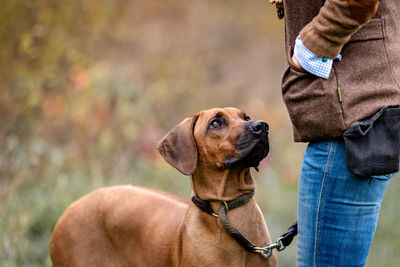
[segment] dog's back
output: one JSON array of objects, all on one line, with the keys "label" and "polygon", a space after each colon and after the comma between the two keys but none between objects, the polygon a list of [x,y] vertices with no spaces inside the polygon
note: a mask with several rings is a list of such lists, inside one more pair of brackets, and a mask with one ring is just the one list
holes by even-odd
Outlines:
[{"label": "dog's back", "polygon": [[[50,253],[54,266],[138,266],[149,265],[156,266],[162,262],[168,262],[168,259],[176,259],[180,249],[175,247],[176,241],[180,236],[184,218],[189,205],[189,200],[163,191],[136,186],[128,185],[124,186],[114,186],[97,190],[81,198],[71,205],[61,217],[55,227],[50,246]],[[140,248],[146,247],[148,240],[152,240],[151,244],[158,244],[147,248],[149,255],[143,252],[143,248],[136,250],[135,247]],[[141,251],[134,257],[129,256],[136,251]],[[151,257],[156,250],[157,258]],[[130,262],[133,257],[136,262]],[[142,222],[145,217],[147,222]]]}]

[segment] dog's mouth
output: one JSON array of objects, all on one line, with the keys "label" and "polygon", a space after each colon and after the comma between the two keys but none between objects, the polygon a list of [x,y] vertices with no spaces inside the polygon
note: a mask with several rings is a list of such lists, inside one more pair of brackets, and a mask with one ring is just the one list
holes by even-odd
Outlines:
[{"label": "dog's mouth", "polygon": [[227,169],[244,168],[253,167],[257,169],[261,161],[267,156],[269,152],[269,148],[268,133],[266,130],[262,135],[257,136],[251,135],[243,136],[239,139],[237,144],[237,148],[240,152],[239,156],[235,157],[228,157],[225,161],[225,165]]}]

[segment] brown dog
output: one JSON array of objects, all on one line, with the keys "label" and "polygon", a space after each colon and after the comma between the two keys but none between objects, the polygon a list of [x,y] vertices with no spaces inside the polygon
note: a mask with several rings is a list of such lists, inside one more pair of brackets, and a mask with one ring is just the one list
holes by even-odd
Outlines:
[{"label": "brown dog", "polygon": [[[222,266],[278,266],[274,253],[268,260],[257,253],[247,251],[223,228],[217,218],[201,210],[189,200],[161,191],[130,185],[99,189],[83,197],[71,205],[60,218],[53,232],[50,247],[50,254],[54,266]],[[255,182],[250,173],[250,167],[256,167],[269,151],[267,123],[260,121],[252,121],[240,110],[233,108],[204,110],[191,118],[187,118],[173,129],[160,141],[158,149],[166,161],[183,173],[191,176],[193,192],[202,200],[219,200],[210,202],[212,208],[215,212],[223,205],[221,201],[230,201],[255,190]],[[228,211],[228,218],[232,225],[253,243],[262,246],[272,243],[262,214],[253,197],[246,204]]]}]

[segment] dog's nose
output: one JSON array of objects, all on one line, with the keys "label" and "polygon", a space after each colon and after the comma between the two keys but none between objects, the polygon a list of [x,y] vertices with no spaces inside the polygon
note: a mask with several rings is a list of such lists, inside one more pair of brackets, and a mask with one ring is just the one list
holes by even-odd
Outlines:
[{"label": "dog's nose", "polygon": [[258,121],[253,121],[250,125],[250,130],[253,134],[258,135],[260,135],[264,133],[267,133],[269,129],[269,127],[267,123],[261,120],[256,120]]}]

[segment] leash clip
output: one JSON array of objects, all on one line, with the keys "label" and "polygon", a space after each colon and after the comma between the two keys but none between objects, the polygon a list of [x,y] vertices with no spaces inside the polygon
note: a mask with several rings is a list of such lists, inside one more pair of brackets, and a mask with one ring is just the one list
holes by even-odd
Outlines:
[{"label": "leash clip", "polygon": [[276,244],[278,244],[277,248],[276,246],[277,251],[283,251],[287,246],[284,245],[282,241],[282,239],[285,237],[279,237],[276,242]]},{"label": "leash clip", "polygon": [[276,243],[271,244],[264,247],[256,247],[254,248],[255,252],[256,252],[260,253],[263,257],[267,259],[272,255],[273,249],[275,249],[278,251],[283,251],[286,247],[282,242],[283,237],[279,237],[276,242]]},{"label": "leash clip", "polygon": [[265,258],[267,259],[272,255],[273,249],[269,248],[269,246],[265,247],[261,247],[263,248],[258,247],[254,248],[256,249],[255,251],[259,253]]}]

